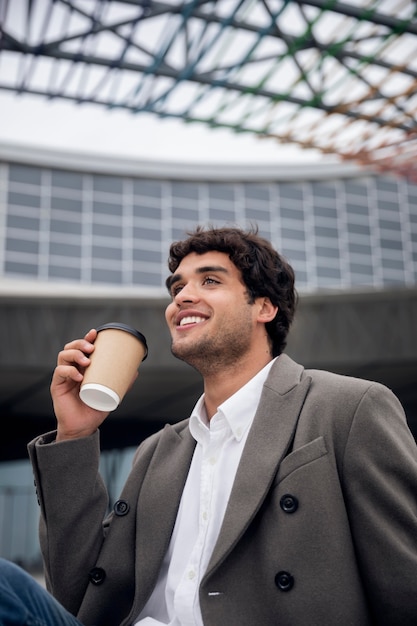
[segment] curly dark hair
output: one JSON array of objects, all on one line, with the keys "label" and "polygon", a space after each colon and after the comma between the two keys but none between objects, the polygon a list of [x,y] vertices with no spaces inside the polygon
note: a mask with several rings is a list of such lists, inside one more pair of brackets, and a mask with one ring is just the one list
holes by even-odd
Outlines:
[{"label": "curly dark hair", "polygon": [[[266,324],[266,329],[272,344],[273,357],[282,353],[286,345],[286,340],[289,329],[294,317],[298,298],[294,285],[295,281],[294,270],[284,258],[276,251],[268,240],[258,235],[258,227],[254,226],[248,230],[243,230],[239,228],[227,227],[220,228],[197,226],[195,230],[187,232],[188,238],[181,241],[173,242],[170,247],[168,263],[169,270],[174,273],[184,257],[191,253],[203,254],[213,250],[226,253],[241,273],[243,281],[247,288],[249,302],[252,303],[258,297],[268,297],[274,305],[278,306],[278,311],[274,319]],[[170,284],[170,276],[166,282],[168,289]]]}]

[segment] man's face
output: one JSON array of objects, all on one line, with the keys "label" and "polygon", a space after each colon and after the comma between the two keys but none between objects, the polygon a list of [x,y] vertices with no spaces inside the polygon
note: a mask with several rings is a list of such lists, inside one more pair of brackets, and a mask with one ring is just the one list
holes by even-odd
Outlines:
[{"label": "man's face", "polygon": [[242,280],[240,272],[224,252],[211,251],[200,255],[192,252],[184,258],[170,280],[170,289],[172,301],[168,306],[165,314],[167,323],[171,333],[173,354],[193,366],[203,374],[234,363],[250,349],[254,329],[257,323],[256,318],[257,312],[253,304],[250,304],[246,287]]}]

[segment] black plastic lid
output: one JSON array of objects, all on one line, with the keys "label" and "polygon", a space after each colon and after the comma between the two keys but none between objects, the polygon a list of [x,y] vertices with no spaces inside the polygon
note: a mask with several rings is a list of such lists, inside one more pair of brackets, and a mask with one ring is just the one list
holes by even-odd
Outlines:
[{"label": "black plastic lid", "polygon": [[96,328],[97,332],[108,329],[113,329],[122,330],[128,332],[136,337],[145,347],[145,355],[142,360],[143,362],[147,358],[148,354],[148,349],[147,342],[145,336],[136,329],[126,324],[119,322],[111,322],[102,325]]}]

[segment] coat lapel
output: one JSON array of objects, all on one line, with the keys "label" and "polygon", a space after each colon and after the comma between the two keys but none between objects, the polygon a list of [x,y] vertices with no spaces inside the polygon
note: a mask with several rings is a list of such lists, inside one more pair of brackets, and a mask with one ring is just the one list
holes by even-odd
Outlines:
[{"label": "coat lapel", "polygon": [[299,415],[310,384],[310,377],[300,381],[303,368],[285,355],[281,355],[272,368],[264,387],[260,402],[242,455],[221,530],[205,576],[222,561],[233,548],[256,514],[269,490],[280,463],[286,454],[293,439]]},{"label": "coat lapel", "polygon": [[144,480],[138,501],[136,561],[139,566],[137,573],[136,587],[144,602],[151,592],[168,546],[174,525],[182,493],[196,443],[192,437],[187,426],[179,433],[172,427],[168,425],[164,430]]}]

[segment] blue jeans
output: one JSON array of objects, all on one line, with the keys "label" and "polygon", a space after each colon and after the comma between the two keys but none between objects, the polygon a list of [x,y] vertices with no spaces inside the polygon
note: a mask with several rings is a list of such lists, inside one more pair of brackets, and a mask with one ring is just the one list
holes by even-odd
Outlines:
[{"label": "blue jeans", "polygon": [[80,622],[54,599],[35,579],[22,569],[12,562],[0,558],[0,626],[83,626]]}]

